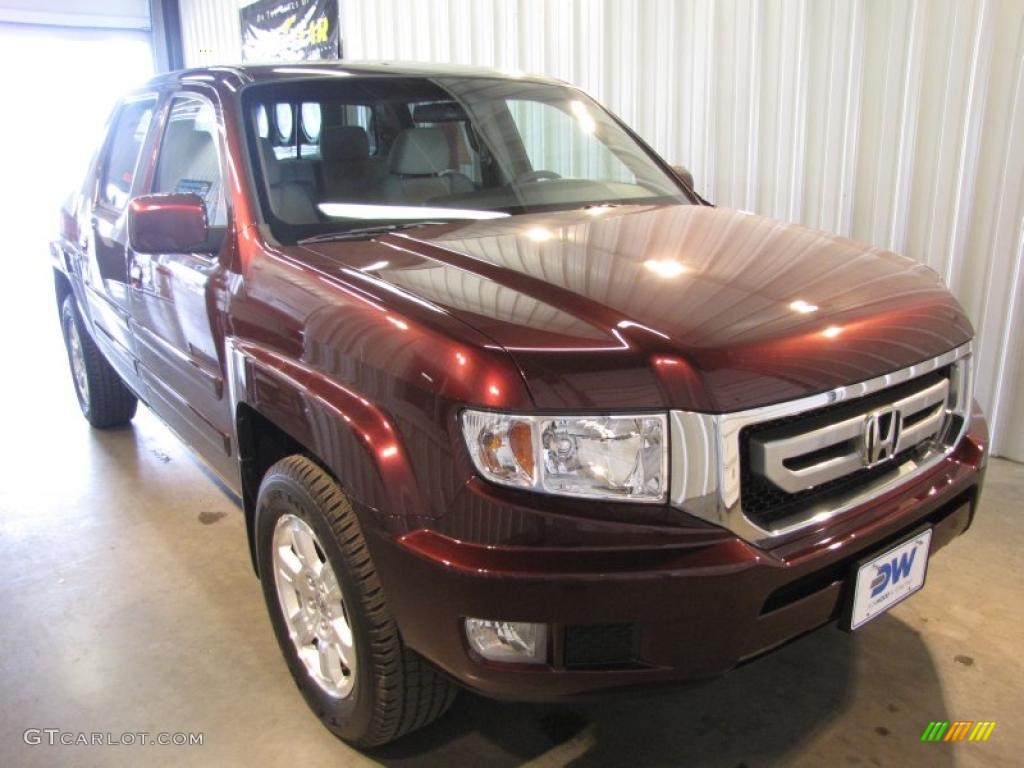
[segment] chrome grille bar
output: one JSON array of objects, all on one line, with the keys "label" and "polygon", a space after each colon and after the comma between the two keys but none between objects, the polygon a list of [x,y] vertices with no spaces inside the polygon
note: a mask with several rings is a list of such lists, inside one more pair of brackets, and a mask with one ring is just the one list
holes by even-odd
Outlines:
[{"label": "chrome grille bar", "polygon": [[[751,438],[749,447],[752,470],[765,477],[779,488],[791,494],[806,490],[853,473],[878,462],[865,460],[864,438],[866,421],[874,415],[875,409],[843,420],[780,439]],[[893,427],[896,433],[891,453],[895,455],[940,433],[945,417],[944,405],[949,395],[949,381],[945,378],[920,391],[885,404],[887,414],[896,421]],[[925,415],[908,427],[899,428],[907,419],[920,416],[927,408]],[[812,460],[794,465],[794,461],[805,457]],[[813,454],[824,452],[819,461],[813,461]]]},{"label": "chrome grille bar", "polygon": [[[944,379],[921,392],[904,398],[892,406],[901,413],[903,425],[900,430],[895,452],[899,453],[924,441],[935,437],[940,433],[947,416],[944,406],[949,399],[950,383],[949,379]],[[907,425],[910,418],[917,418],[912,424]]]}]

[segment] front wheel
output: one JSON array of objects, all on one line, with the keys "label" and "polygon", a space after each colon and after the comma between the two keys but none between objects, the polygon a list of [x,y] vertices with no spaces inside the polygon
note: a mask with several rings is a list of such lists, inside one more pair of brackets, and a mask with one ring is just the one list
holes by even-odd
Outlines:
[{"label": "front wheel", "polygon": [[68,294],[61,305],[61,319],[64,338],[76,394],[82,413],[93,427],[102,429],[126,425],[135,415],[137,408],[137,399],[123,382],[118,374],[103,356],[85,328],[72,295]]},{"label": "front wheel", "polygon": [[292,674],[308,705],[328,729],[345,741],[367,748],[389,742],[438,718],[450,705],[456,692],[453,684],[403,643],[388,608],[353,508],[337,483],[318,464],[303,456],[290,456],[273,465],[263,478],[257,501],[256,541],[258,566],[264,594],[277,639]]}]

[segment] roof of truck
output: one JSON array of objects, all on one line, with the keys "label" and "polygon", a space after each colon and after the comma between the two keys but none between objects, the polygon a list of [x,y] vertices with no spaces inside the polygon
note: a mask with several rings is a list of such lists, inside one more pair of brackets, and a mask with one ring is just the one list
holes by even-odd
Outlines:
[{"label": "roof of truck", "polygon": [[206,81],[223,81],[234,80],[243,84],[289,80],[358,76],[455,77],[480,77],[525,80],[553,83],[562,82],[552,78],[529,74],[517,71],[458,65],[412,62],[374,61],[310,61],[291,63],[275,63],[213,66],[178,70],[158,76],[149,82],[154,85],[193,80]]}]

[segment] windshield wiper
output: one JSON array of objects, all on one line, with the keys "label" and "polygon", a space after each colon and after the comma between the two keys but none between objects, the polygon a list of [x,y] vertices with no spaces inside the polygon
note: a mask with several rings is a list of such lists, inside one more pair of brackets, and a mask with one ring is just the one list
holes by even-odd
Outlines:
[{"label": "windshield wiper", "polygon": [[383,234],[395,231],[425,226],[445,224],[450,222],[435,220],[423,220],[425,221],[403,222],[386,224],[343,230],[336,232],[317,235],[301,239],[296,242],[301,245],[322,242],[355,239],[363,239],[378,234]]}]

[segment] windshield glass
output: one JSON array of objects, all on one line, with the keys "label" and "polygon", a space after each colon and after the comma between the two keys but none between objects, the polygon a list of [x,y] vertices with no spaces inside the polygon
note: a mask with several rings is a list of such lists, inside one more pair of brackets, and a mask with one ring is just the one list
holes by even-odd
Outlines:
[{"label": "windshield glass", "polygon": [[243,96],[244,112],[261,205],[276,237],[283,242],[395,224],[497,218],[524,213],[607,204],[690,203],[677,182],[602,108],[576,89],[550,84],[486,77],[339,77],[328,80],[292,81],[250,87]]}]

